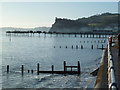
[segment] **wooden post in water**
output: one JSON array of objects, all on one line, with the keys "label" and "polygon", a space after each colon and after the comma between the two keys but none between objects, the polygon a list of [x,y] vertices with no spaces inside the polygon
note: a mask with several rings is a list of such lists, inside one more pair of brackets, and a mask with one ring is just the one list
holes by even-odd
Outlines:
[{"label": "wooden post in water", "polygon": [[99,44],[99,39],[98,42]]},{"label": "wooden post in water", "polygon": [[39,62],[37,65],[37,75],[39,75]]},{"label": "wooden post in water", "polygon": [[81,49],[83,49],[83,45],[81,45]]},{"label": "wooden post in water", "polygon": [[99,39],[101,37],[100,33],[99,35]]},{"label": "wooden post in water", "polygon": [[72,44],[72,48],[73,50],[73,46]]},{"label": "wooden post in water", "polygon": [[69,36],[70,38],[70,34],[69,32]]},{"label": "wooden post in water", "polygon": [[79,76],[81,71],[80,70],[80,62],[78,60],[78,74]]},{"label": "wooden post in water", "polygon": [[52,33],[51,32],[50,37],[52,37]]},{"label": "wooden post in water", "polygon": [[24,70],[24,65],[22,65],[21,70],[23,76]]},{"label": "wooden post in water", "polygon": [[93,49],[93,45],[92,44],[91,49]]},{"label": "wooden post in water", "polygon": [[58,33],[56,33],[56,37],[58,37]]},{"label": "wooden post in water", "polygon": [[66,47],[67,49],[67,46]]},{"label": "wooden post in water", "polygon": [[88,35],[87,33],[87,37],[88,39]]},{"label": "wooden post in water", "polygon": [[9,73],[9,65],[7,65],[7,73]]},{"label": "wooden post in water", "polygon": [[82,34],[80,34],[80,35],[82,39]]},{"label": "wooden post in water", "polygon": [[103,49],[103,43],[102,45],[102,51]]},{"label": "wooden post in water", "polygon": [[72,66],[71,68],[71,73],[72,71]]},{"label": "wooden post in water", "polygon": [[54,71],[54,65],[52,65],[52,75]]},{"label": "wooden post in water", "polygon": [[32,75],[33,73],[33,68],[31,71]]},{"label": "wooden post in water", "polygon": [[28,74],[30,71],[31,70],[28,70]]},{"label": "wooden post in water", "polygon": [[64,37],[64,33],[62,33],[63,38]]},{"label": "wooden post in water", "polygon": [[76,33],[75,36],[76,38]]},{"label": "wooden post in water", "polygon": [[104,44],[106,42],[104,39]]},{"label": "wooden post in water", "polygon": [[66,74],[66,61],[64,61],[64,74]]},{"label": "wooden post in water", "polygon": [[94,39],[94,35],[93,33],[93,37]]},{"label": "wooden post in water", "polygon": [[78,45],[76,45],[76,49],[78,49]]},{"label": "wooden post in water", "polygon": [[92,35],[93,34],[90,34],[90,39]]},{"label": "wooden post in water", "polygon": [[85,35],[84,33],[84,37],[85,39]]},{"label": "wooden post in water", "polygon": [[97,48],[98,50],[98,46],[97,44]]}]

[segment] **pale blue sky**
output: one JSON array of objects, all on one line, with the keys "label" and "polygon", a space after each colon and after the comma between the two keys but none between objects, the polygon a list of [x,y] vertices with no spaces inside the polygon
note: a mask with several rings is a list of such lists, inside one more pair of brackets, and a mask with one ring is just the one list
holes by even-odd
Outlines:
[{"label": "pale blue sky", "polygon": [[1,12],[2,18],[2,26],[0,26],[1,27],[33,27],[46,26],[50,26],[54,23],[55,19],[55,17],[63,18],[76,19],[83,17],[87,17],[91,16],[95,14],[105,13],[106,12],[117,13],[118,11],[118,3],[116,2],[6,2],[5,4],[5,2],[1,4],[2,6]]}]

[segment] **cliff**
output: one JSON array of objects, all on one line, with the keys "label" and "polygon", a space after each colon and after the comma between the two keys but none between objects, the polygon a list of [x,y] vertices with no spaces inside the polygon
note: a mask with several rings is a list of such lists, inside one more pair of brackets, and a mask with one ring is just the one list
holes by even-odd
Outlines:
[{"label": "cliff", "polygon": [[51,32],[62,32],[66,33],[65,32],[69,33],[70,31],[70,33],[75,32],[92,32],[94,30],[117,30],[118,28],[118,14],[107,13],[103,13],[103,14],[96,15],[86,18],[81,18],[74,20],[68,19],[62,18],[64,19],[58,18],[56,16],[55,22],[50,29]]}]

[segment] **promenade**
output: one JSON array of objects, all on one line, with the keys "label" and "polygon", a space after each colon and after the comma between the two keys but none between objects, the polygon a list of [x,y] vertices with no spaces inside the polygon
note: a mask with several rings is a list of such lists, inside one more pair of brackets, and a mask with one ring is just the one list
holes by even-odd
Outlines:
[{"label": "promenade", "polygon": [[[101,88],[106,88],[106,89],[111,87],[109,87],[111,82],[110,76],[111,78],[110,70],[108,66],[110,65],[109,61],[108,52],[108,48],[106,48],[103,52],[101,63],[98,71],[96,81],[94,87],[95,88],[100,88],[98,90],[100,89],[101,90]],[[118,50],[118,44],[117,39],[114,41],[115,45],[111,46],[112,59],[114,68],[115,76],[115,82],[117,85],[118,90],[120,89],[120,56],[118,56],[118,52],[119,48]]]},{"label": "promenade", "polygon": [[111,49],[113,57],[113,61],[115,72],[115,77],[118,88],[120,89],[120,56],[118,56],[118,46],[116,45],[112,47],[111,48]]}]

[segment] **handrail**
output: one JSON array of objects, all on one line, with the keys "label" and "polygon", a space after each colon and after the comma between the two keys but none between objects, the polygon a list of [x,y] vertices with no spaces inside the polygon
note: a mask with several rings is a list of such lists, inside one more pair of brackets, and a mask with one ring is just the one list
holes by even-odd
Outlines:
[{"label": "handrail", "polygon": [[113,58],[111,50],[111,46],[109,42],[108,43],[108,78],[110,74],[110,80],[109,89],[112,90],[117,90],[117,84],[115,78],[115,73],[114,69]]}]

